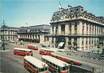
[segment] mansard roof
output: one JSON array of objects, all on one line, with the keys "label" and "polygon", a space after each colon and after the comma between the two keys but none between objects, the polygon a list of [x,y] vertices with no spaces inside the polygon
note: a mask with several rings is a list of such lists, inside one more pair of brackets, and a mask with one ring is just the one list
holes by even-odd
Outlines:
[{"label": "mansard roof", "polygon": [[94,14],[91,13],[85,10],[84,9],[82,6],[77,6],[75,7],[61,8],[57,11],[53,13],[53,15],[51,21],[51,22],[55,22],[63,20],[67,20],[76,19],[82,17],[88,19],[93,20],[97,22],[99,22],[103,24],[104,24],[104,17],[102,16],[99,17],[94,15]]}]

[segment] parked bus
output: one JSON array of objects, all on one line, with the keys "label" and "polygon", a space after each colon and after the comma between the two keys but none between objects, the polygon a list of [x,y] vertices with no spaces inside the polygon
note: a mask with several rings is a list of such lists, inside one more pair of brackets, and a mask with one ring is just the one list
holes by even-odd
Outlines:
[{"label": "parked bus", "polygon": [[37,59],[31,56],[25,56],[24,59],[24,64],[25,70],[26,68],[29,72],[30,70],[30,73],[49,73],[48,70],[48,65],[40,60]]},{"label": "parked bus", "polygon": [[77,65],[80,66],[82,64],[80,62],[71,60],[70,58],[56,54],[57,53],[51,53],[51,56],[61,60],[69,64]]},{"label": "parked bus", "polygon": [[28,46],[27,46],[29,49],[38,50],[38,46],[33,44],[28,44]]},{"label": "parked bus", "polygon": [[31,55],[32,57],[33,53],[32,50],[24,48],[14,48],[14,52],[13,50],[14,54],[14,55],[18,55],[22,56]]},{"label": "parked bus", "polygon": [[53,47],[53,49],[49,47],[46,48],[42,47],[41,47],[39,51],[39,54],[44,55],[50,55],[52,53],[57,51],[57,49],[54,49]]},{"label": "parked bus", "polygon": [[43,62],[44,60],[45,64],[46,62],[49,67],[49,71],[53,73],[69,73],[70,66],[71,65],[67,63],[55,58],[51,56],[42,56],[42,60]]}]

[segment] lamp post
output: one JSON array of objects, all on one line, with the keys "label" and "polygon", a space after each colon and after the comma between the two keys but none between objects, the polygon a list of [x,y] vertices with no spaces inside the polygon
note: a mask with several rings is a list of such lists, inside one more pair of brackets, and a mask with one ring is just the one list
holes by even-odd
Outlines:
[{"label": "lamp post", "polygon": [[3,23],[2,30],[3,28],[2,33],[3,31],[2,38],[3,43],[2,46],[3,50],[5,50],[5,46],[4,37],[4,31],[5,25],[5,21],[3,19]]}]

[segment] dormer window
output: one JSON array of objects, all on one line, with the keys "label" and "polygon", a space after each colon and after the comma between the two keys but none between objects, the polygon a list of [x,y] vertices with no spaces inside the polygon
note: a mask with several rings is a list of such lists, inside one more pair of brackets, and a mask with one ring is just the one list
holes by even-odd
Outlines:
[{"label": "dormer window", "polygon": [[78,9],[77,7],[76,11],[80,10]]},{"label": "dormer window", "polygon": [[72,11],[73,10],[69,11],[72,12]]}]

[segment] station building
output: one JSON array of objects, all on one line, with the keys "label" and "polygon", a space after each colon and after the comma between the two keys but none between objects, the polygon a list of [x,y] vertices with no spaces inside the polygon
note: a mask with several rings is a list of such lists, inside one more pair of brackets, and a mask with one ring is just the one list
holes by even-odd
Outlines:
[{"label": "station building", "polygon": [[40,43],[44,43],[45,40],[47,40],[47,37],[44,36],[50,33],[50,25],[44,24],[41,25],[38,25],[25,27],[20,27],[17,33],[18,35],[18,39],[26,42],[33,42]]},{"label": "station building", "polygon": [[98,47],[100,44],[104,45],[104,17],[100,16],[96,16],[93,14],[87,11],[81,6],[76,6],[76,7],[60,8],[58,11],[54,12],[52,18],[50,22],[51,26],[50,35],[47,35],[48,38],[49,36],[49,40],[47,40],[50,44],[54,44],[55,47],[57,47],[60,42],[64,42],[65,43],[64,45],[71,49],[79,49],[85,51],[89,51],[93,49],[98,48]]},{"label": "station building", "polygon": [[18,28],[14,27],[10,27],[5,25],[2,25],[0,28],[0,40],[11,41],[16,41],[17,39],[17,32]]}]

